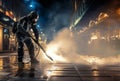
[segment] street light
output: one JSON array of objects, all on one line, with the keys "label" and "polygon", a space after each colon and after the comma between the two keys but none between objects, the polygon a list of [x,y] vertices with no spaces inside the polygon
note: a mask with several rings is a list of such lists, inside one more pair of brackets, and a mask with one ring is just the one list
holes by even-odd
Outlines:
[{"label": "street light", "polygon": [[3,19],[2,17],[3,21],[9,21],[9,18],[3,17]]}]

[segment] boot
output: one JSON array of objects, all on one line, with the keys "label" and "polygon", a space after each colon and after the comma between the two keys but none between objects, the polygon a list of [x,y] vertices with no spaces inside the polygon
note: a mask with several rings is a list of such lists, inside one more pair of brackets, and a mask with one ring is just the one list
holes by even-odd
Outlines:
[{"label": "boot", "polygon": [[36,58],[32,58],[34,59],[31,59],[31,64],[39,64],[39,62]]},{"label": "boot", "polygon": [[15,76],[19,76],[22,77],[23,75],[23,73],[24,63],[20,62],[18,64],[18,68],[17,72]]},{"label": "boot", "polygon": [[31,70],[33,70],[34,71],[37,64],[39,64],[39,61],[38,60],[34,58],[35,59],[31,59]]},{"label": "boot", "polygon": [[24,63],[23,62],[19,62],[18,65],[18,69],[21,70],[24,68]]}]

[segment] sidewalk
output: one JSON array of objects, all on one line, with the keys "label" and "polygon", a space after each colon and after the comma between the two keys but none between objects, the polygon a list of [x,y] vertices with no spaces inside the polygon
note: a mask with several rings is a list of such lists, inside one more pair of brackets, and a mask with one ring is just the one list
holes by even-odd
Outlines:
[{"label": "sidewalk", "polygon": [[[33,71],[34,70],[30,70],[30,64],[25,64],[24,70],[18,71],[18,66],[16,62],[15,56],[12,57],[11,58],[7,57],[8,58],[4,57],[0,58],[0,81],[120,81],[120,65],[108,65],[104,66],[88,65],[79,64],[65,63],[54,63],[56,64],[48,63],[43,63],[39,64],[34,67],[36,69]],[[17,72],[18,74],[16,77]]]}]

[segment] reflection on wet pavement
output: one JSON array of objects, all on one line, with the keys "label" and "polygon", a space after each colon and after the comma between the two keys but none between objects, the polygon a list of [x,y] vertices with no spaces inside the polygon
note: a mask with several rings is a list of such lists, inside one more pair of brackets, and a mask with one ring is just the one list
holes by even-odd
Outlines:
[{"label": "reflection on wet pavement", "polygon": [[115,65],[99,66],[95,66],[97,67],[93,68],[94,65],[90,66],[90,65],[71,64],[72,63],[54,63],[56,64],[50,63],[42,63],[37,65],[33,67],[32,68],[30,63],[26,64],[23,65],[25,66],[21,69],[18,68],[18,66],[17,62],[16,55],[11,55],[9,56],[0,56],[0,81],[120,81],[120,65]]}]

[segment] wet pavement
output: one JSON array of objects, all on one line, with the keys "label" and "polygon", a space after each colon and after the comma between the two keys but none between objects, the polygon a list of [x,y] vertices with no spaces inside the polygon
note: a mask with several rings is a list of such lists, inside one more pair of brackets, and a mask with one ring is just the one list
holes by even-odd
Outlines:
[{"label": "wet pavement", "polygon": [[[30,63],[26,64],[24,64],[24,68],[20,69],[18,69],[18,66],[16,58],[16,54],[5,54],[0,56],[0,81],[120,81],[120,65],[106,65],[102,66],[92,65],[74,64],[70,63],[41,63],[37,65],[35,65],[31,70],[31,65]],[[34,67],[34,71],[33,69]]]}]

